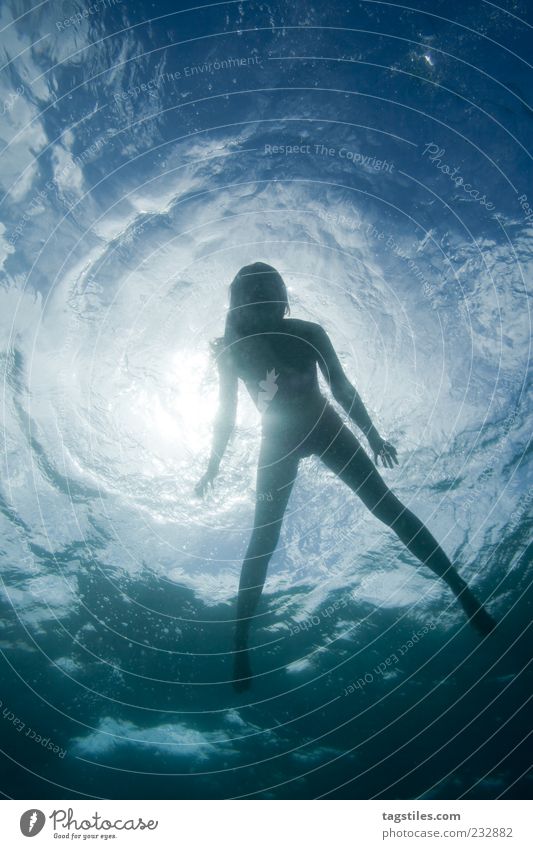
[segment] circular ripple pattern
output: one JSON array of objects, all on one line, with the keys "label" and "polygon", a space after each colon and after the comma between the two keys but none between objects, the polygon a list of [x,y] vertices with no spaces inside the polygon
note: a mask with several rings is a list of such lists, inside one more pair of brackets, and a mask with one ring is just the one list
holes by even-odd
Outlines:
[{"label": "circular ripple pattern", "polygon": [[[347,3],[223,2],[202,5],[95,2],[22,4],[7,0],[1,11],[0,321],[2,329],[1,642],[0,738],[4,771],[2,794],[12,798],[530,798],[528,709],[531,691],[531,472],[527,462],[532,231],[530,10],[526,1],[464,3],[417,0],[416,6],[368,0]],[[229,284],[240,266],[259,260],[278,267],[289,288],[292,316],[323,323],[380,431],[398,447],[400,466],[382,472],[393,491],[428,524],[464,577],[500,623],[489,639],[475,635],[449,590],[412,556],[315,457],[303,460],[254,624],[252,658],[256,676],[251,690],[238,696],[231,687],[232,628],[241,562],[252,527],[260,416],[242,390],[236,431],[215,486],[203,501],[194,496],[194,485],[205,469],[218,395],[217,377],[208,342],[223,331]]]}]

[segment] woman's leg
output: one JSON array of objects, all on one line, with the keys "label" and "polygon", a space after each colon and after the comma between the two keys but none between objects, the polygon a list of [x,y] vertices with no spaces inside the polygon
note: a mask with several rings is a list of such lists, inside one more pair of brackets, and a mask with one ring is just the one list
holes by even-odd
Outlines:
[{"label": "woman's leg", "polygon": [[250,625],[262,592],[268,565],[279,539],[283,517],[298,470],[298,457],[294,454],[280,455],[279,447],[264,441],[261,448],[257,473],[256,502],[253,529],[242,567],[237,604],[235,640],[235,664],[234,685],[236,689],[243,690],[249,686],[251,674],[248,653],[248,641]]},{"label": "woman's leg", "polygon": [[459,575],[443,550],[422,521],[392,493],[353,433],[346,426],[335,427],[326,441],[323,437],[324,447],[319,455],[324,463],[359,496],[371,512],[394,531],[411,553],[447,583],[461,603],[472,625],[483,634],[489,633],[496,623],[471,592],[466,583]]}]

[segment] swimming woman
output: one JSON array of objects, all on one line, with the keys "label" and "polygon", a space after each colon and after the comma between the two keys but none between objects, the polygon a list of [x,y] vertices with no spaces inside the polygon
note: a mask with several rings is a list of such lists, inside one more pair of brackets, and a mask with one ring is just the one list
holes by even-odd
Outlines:
[{"label": "swimming woman", "polygon": [[[447,583],[459,600],[473,627],[485,636],[497,624],[472,593],[428,529],[390,490],[376,468],[379,460],[387,469],[398,463],[396,449],[377,432],[357,392],[348,379],[326,332],[319,324],[285,317],[289,310],[287,290],[280,274],[271,266],[258,262],[241,268],[232,283],[224,336],[213,343],[219,371],[219,406],[215,422],[211,455],[206,472],[195,488],[198,495],[203,495],[216,476],[236,418],[238,378],[242,379],[262,415],[262,437],[258,464],[254,524],[242,568],[237,603],[233,686],[239,691],[248,688],[252,677],[248,649],[249,629],[263,589],[268,565],[279,539],[282,522],[301,458],[314,454],[358,495],[373,515],[390,527],[413,555]],[[365,435],[374,458],[374,464],[355,436],[320,391],[317,374],[318,365],[336,401]]]}]

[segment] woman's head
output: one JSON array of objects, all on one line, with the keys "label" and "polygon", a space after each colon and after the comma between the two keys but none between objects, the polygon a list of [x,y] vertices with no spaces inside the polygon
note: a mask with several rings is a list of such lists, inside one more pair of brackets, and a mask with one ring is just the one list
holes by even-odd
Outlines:
[{"label": "woman's head", "polygon": [[230,299],[228,319],[237,335],[258,332],[266,330],[280,322],[289,310],[287,289],[279,272],[271,266],[261,262],[257,262],[240,269],[230,286]]}]

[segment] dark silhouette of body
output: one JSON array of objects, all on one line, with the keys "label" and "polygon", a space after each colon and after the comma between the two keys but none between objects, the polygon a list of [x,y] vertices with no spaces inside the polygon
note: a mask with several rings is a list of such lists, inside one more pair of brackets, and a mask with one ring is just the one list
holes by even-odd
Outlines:
[{"label": "dark silhouette of body", "polygon": [[[285,317],[288,310],[287,293],[282,278],[275,269],[262,262],[242,268],[233,281],[225,335],[213,344],[219,368],[220,390],[219,407],[215,424],[212,452],[207,471],[195,489],[202,495],[218,472],[220,462],[235,423],[238,379],[242,379],[262,415],[262,438],[258,465],[254,525],[242,568],[237,604],[234,685],[237,690],[247,689],[251,679],[248,645],[250,625],[261,595],[269,562],[278,542],[283,518],[301,458],[314,454],[361,498],[371,512],[394,531],[412,554],[445,581],[459,599],[472,625],[483,635],[493,629],[495,622],[471,592],[429,530],[390,490],[376,468],[379,459],[389,468],[398,463],[396,449],[379,435],[355,389],[347,378],[326,332],[319,324]],[[317,373],[317,364],[326,380],[334,398],[365,435],[374,456],[374,465],[356,437],[321,393]]]}]

